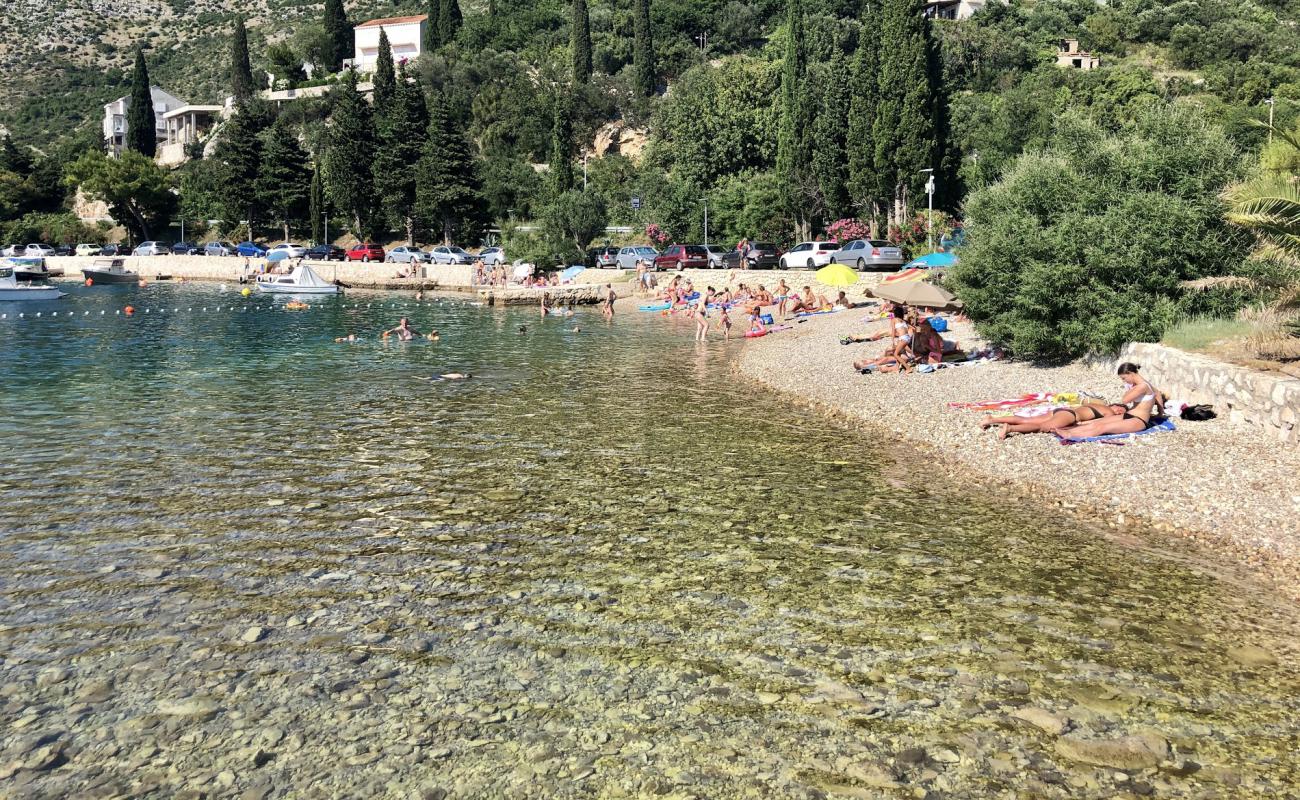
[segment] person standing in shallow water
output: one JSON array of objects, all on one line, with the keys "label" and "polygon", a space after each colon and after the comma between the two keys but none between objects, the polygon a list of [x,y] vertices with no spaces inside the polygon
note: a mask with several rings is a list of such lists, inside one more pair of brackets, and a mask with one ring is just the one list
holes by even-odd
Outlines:
[{"label": "person standing in shallow water", "polygon": [[607,320],[612,320],[614,315],[614,305],[616,298],[616,294],[612,287],[612,284],[606,284],[605,289],[606,290],[604,299],[602,301],[602,313]]}]

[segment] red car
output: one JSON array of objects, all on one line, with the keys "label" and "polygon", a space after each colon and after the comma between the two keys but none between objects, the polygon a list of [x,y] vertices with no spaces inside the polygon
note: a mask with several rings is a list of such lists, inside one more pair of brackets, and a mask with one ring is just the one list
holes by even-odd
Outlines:
[{"label": "red car", "polygon": [[346,252],[346,261],[358,261],[367,262],[376,261],[380,262],[384,261],[386,254],[382,246],[371,243],[358,243]]},{"label": "red car", "polygon": [[706,249],[702,246],[682,245],[671,245],[663,250],[654,260],[654,266],[656,270],[665,269],[704,269],[708,267],[709,255]]}]

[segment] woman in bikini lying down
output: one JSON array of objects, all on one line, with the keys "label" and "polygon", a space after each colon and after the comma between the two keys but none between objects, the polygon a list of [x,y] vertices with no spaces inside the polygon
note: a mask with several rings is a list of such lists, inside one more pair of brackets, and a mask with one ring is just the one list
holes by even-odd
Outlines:
[{"label": "woman in bikini lying down", "polygon": [[1075,407],[1059,409],[1048,414],[1035,417],[1004,416],[1000,417],[986,416],[979,426],[985,430],[994,426],[1002,426],[998,434],[998,439],[1005,439],[1011,434],[1050,433],[1085,422],[1091,422],[1105,417],[1122,415],[1126,409],[1123,405],[1107,405],[1100,403],[1090,403]]}]

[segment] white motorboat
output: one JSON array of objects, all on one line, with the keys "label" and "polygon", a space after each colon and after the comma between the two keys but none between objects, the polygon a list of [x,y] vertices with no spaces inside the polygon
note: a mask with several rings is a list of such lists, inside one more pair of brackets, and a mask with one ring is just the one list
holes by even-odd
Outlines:
[{"label": "white motorboat", "polygon": [[66,295],[57,288],[45,285],[21,285],[15,277],[13,267],[0,267],[0,302],[56,300]]},{"label": "white motorboat", "polygon": [[269,274],[257,277],[256,285],[259,291],[264,293],[298,295],[330,295],[339,293],[339,286],[324,279],[308,266],[304,265],[297,267],[287,274],[283,275]]},{"label": "white motorboat", "polygon": [[23,282],[40,282],[47,281],[52,275],[45,263],[45,259],[40,257],[12,257],[0,260],[0,267],[12,269],[16,280]]}]

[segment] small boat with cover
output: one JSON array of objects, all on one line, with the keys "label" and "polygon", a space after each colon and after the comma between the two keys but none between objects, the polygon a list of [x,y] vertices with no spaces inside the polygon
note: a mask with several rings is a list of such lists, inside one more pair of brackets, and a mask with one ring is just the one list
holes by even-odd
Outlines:
[{"label": "small boat with cover", "polygon": [[0,303],[29,301],[56,300],[64,296],[64,293],[54,286],[42,285],[21,285],[16,279],[13,267],[7,266],[0,266]]},{"label": "small boat with cover", "polygon": [[339,293],[339,287],[319,276],[310,266],[300,265],[287,275],[277,275],[271,274],[259,276],[256,282],[257,289],[262,293],[301,295],[330,295]]},{"label": "small boat with cover", "polygon": [[84,277],[96,284],[138,284],[140,277],[138,273],[125,269],[125,258],[103,258],[94,260],[91,266],[82,270]]},{"label": "small boat with cover", "polygon": [[16,280],[22,282],[40,282],[47,281],[51,276],[51,272],[47,267],[44,258],[36,257],[9,257],[0,262],[0,266],[12,269]]}]

